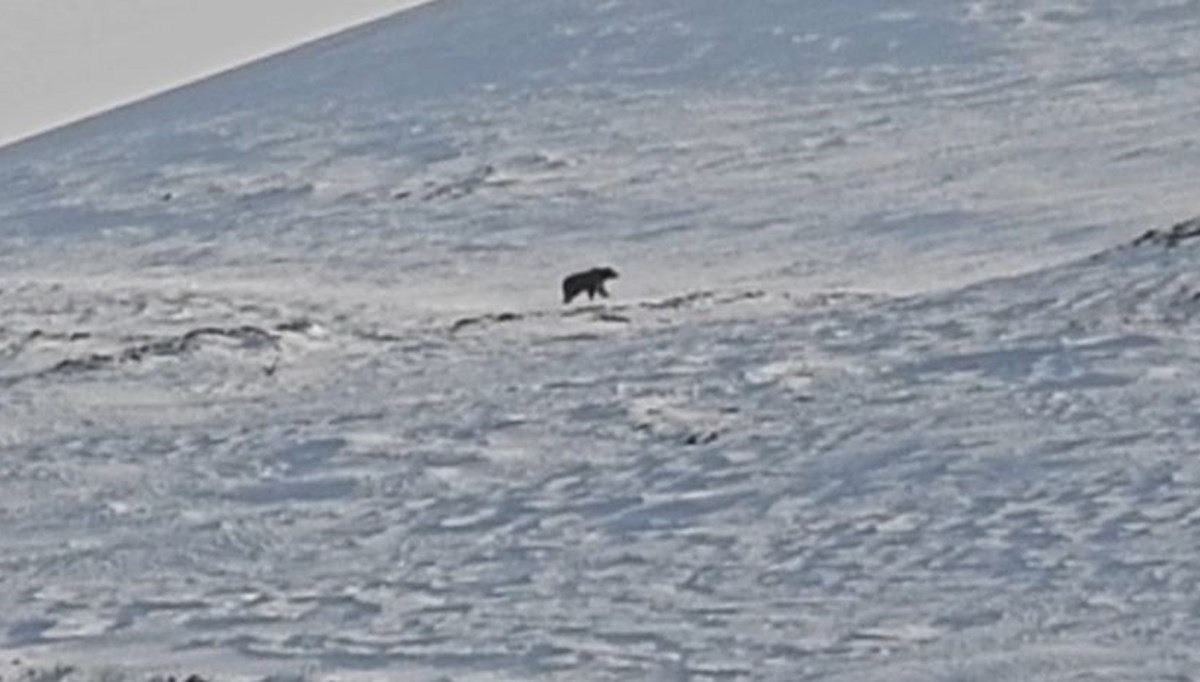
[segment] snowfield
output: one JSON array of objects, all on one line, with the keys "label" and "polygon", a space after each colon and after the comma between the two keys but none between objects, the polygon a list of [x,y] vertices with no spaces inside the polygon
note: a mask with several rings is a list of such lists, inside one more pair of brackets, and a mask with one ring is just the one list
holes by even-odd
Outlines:
[{"label": "snowfield", "polygon": [[[442,0],[191,87],[0,151],[0,668],[0,676],[58,680],[182,679],[509,680],[1179,681],[1200,678],[1200,465],[1194,457],[1200,432],[1200,239],[1192,239],[1200,104],[1200,4],[1189,0],[770,1],[686,0]],[[609,301],[560,306],[561,276],[600,263],[619,269]]]}]

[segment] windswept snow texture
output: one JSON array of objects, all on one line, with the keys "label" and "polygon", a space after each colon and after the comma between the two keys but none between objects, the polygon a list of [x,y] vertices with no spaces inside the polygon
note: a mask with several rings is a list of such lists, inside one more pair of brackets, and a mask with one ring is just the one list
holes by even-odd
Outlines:
[{"label": "windswept snow texture", "polygon": [[[1195,680],[1200,669],[1200,417],[1200,246],[1170,225],[1199,212],[1200,3],[1190,0],[655,0],[446,0],[0,152],[0,651],[49,665],[43,679],[121,679],[198,671],[215,679],[964,681]],[[612,300],[562,308],[560,277],[597,264],[617,267]],[[1150,227],[1178,236],[1115,249]]]}]

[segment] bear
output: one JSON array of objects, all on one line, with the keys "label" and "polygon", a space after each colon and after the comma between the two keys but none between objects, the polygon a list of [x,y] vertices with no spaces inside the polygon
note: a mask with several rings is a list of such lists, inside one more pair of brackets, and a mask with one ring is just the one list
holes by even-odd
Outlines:
[{"label": "bear", "polygon": [[618,274],[612,267],[596,267],[589,270],[572,274],[565,278],[562,284],[564,304],[568,304],[577,296],[586,291],[590,301],[598,294],[607,299],[608,293],[604,287],[605,280],[618,278]]}]

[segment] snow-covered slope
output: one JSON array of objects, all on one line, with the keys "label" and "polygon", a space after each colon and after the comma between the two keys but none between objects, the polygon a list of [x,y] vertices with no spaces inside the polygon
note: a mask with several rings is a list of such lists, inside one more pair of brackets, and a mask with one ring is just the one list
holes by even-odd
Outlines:
[{"label": "snow-covered slope", "polygon": [[1,229],[41,239],[0,262],[6,269],[79,255],[69,271],[245,265],[258,277],[333,269],[421,287],[436,281],[472,297],[522,305],[556,279],[561,266],[608,258],[628,265],[627,295],[665,295],[700,279],[794,281],[797,286],[878,286],[907,291],[1022,269],[1107,245],[1146,225],[1160,225],[1191,215],[1198,81],[1195,7],[1186,3],[1093,3],[913,1],[793,2],[708,0],[586,3],[575,0],[468,2],[439,2],[307,49],[6,152]]},{"label": "snow-covered slope", "polygon": [[[819,2],[446,0],[0,153],[0,648],[44,662],[82,665],[81,679],[152,673],[390,679],[1189,680],[1197,668],[1195,440],[1197,251],[1192,241],[1111,248],[1193,213],[1200,9],[1196,2]],[[562,309],[556,285],[565,273],[603,261],[621,270],[612,301]]]}]

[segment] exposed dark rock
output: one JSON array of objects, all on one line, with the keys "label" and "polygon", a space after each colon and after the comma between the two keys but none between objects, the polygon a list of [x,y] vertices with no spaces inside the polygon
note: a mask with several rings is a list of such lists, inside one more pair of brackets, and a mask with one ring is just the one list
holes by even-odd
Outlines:
[{"label": "exposed dark rock", "polygon": [[91,354],[81,358],[70,358],[62,360],[47,370],[46,373],[69,373],[95,370],[114,362],[115,358],[111,355],[99,354]]},{"label": "exposed dark rock", "polygon": [[312,330],[317,325],[306,318],[297,318],[299,319],[290,320],[276,325],[274,330],[282,332],[289,332],[306,333]]},{"label": "exposed dark rock", "polygon": [[710,431],[706,432],[689,434],[684,441],[686,445],[701,445],[711,443],[715,441],[719,438],[719,434],[715,431]]},{"label": "exposed dark rock", "polygon": [[[139,362],[150,357],[178,355],[190,350],[199,339],[206,336],[219,336],[269,346],[278,350],[277,336],[251,324],[237,327],[228,328],[214,327],[203,327],[190,330],[180,336],[156,340],[129,347],[112,354],[94,353],[78,358],[67,358],[38,373],[42,375],[91,371],[119,363]],[[269,368],[268,375],[274,374],[277,362]]]},{"label": "exposed dark rock", "polygon": [[[194,673],[184,678],[183,682],[210,682],[208,679]],[[177,682],[177,677],[173,675],[169,675],[164,678],[151,678],[151,682]]]},{"label": "exposed dark rock", "polygon": [[488,323],[499,323],[516,321],[523,318],[520,314],[509,312],[485,315],[458,319],[450,326],[450,332],[455,333],[466,327]]},{"label": "exposed dark rock", "polygon": [[25,342],[42,339],[72,342],[92,338],[92,333],[79,331],[64,333],[53,333],[45,332],[40,329],[34,329],[27,334],[25,338]]},{"label": "exposed dark rock", "polygon": [[677,309],[703,302],[710,302],[716,304],[728,304],[740,301],[763,298],[767,296],[767,291],[757,290],[735,292],[723,295],[716,291],[704,290],[671,297],[657,301],[643,302],[640,307],[651,310],[672,309]]},{"label": "exposed dark rock", "polygon": [[470,195],[480,188],[486,185],[491,177],[495,174],[495,167],[489,164],[476,169],[470,174],[460,179],[436,186],[425,194],[422,198],[426,201],[430,201],[438,199],[459,199]]},{"label": "exposed dark rock", "polygon": [[406,337],[398,334],[382,331],[370,329],[371,330],[359,330],[352,332],[354,337],[366,341],[386,343],[393,343],[405,341]]},{"label": "exposed dark rock", "polygon": [[450,332],[455,333],[466,327],[480,324],[487,318],[483,317],[474,317],[470,318],[461,318],[457,320],[451,325]]},{"label": "exposed dark rock", "polygon": [[1156,244],[1169,248],[1177,246],[1180,242],[1200,236],[1200,217],[1178,223],[1166,230],[1150,229],[1134,240],[1133,246],[1140,246],[1144,244]]},{"label": "exposed dark rock", "polygon": [[193,341],[204,336],[221,336],[243,341],[259,343],[273,347],[278,347],[278,338],[274,335],[261,328],[251,325],[243,325],[238,327],[227,328],[213,327],[206,327],[190,330],[179,338],[179,350],[187,350]]},{"label": "exposed dark rock", "polygon": [[564,310],[560,313],[562,317],[570,317],[583,316],[593,314],[597,315],[603,314],[607,307],[602,304],[596,305],[585,305]]},{"label": "exposed dark rock", "polygon": [[699,301],[713,298],[716,294],[711,291],[700,291],[672,297],[658,301],[642,303],[642,307],[653,310],[664,309],[677,309],[682,307]]}]

